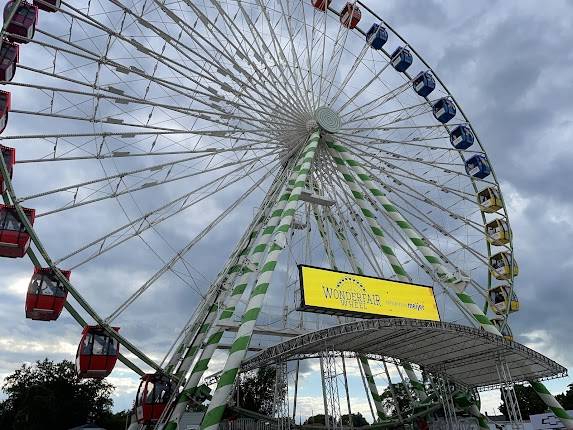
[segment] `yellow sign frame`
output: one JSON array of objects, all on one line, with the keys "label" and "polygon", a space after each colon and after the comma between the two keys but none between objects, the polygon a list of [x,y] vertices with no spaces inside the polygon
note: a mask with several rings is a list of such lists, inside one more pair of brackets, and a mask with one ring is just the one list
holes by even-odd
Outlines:
[{"label": "yellow sign frame", "polygon": [[440,316],[432,286],[402,282],[305,265],[298,265],[301,296],[301,304],[298,310],[335,315],[354,316],[365,318],[398,317],[413,319],[440,321]]}]

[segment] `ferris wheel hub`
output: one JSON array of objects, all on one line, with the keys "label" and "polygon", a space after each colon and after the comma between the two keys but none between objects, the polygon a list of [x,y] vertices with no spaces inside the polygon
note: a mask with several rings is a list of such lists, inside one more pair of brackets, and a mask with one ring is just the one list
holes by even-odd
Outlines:
[{"label": "ferris wheel hub", "polygon": [[339,131],[341,126],[341,119],[339,115],[329,107],[323,106],[316,109],[315,114],[315,118],[318,125],[321,129],[329,133],[335,133]]}]

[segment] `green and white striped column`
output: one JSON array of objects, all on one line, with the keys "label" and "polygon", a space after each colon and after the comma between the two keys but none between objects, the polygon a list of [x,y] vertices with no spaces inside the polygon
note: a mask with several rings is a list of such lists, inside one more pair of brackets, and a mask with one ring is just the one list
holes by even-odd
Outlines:
[{"label": "green and white striped column", "polygon": [[317,131],[311,135],[303,153],[303,160],[286,206],[283,212],[281,220],[273,235],[273,242],[263,263],[255,286],[252,291],[236,337],[215,391],[201,425],[201,430],[216,430],[225,410],[228,401],[231,395],[240,366],[246,354],[254,328],[279,257],[286,243],[286,234],[290,229],[298,201],[305,184],[321,134]]},{"label": "green and white striped column", "polygon": [[323,242],[326,254],[330,265],[333,270],[338,270],[336,263],[335,258],[325,226],[324,221],[322,217],[317,204],[312,204],[312,208],[314,215],[316,223],[318,227],[319,234]]},{"label": "green and white striped column", "polygon": [[213,304],[210,308],[207,316],[200,328],[195,338],[187,350],[184,357],[181,365],[175,375],[177,379],[182,379],[191,365],[197,353],[201,347],[204,339],[211,325],[215,319],[217,314],[218,308],[217,304]]},{"label": "green and white striped column", "polygon": [[465,288],[465,282],[452,274],[445,268],[441,259],[426,243],[422,237],[398,211],[397,209],[381,190],[373,183],[369,174],[351,155],[343,146],[330,142],[328,145],[338,165],[347,165],[351,167],[362,184],[372,195],[377,200],[386,216],[394,222],[408,239],[419,251],[427,262],[432,266],[440,280],[447,286],[454,290],[463,307],[468,310],[483,329],[493,334],[499,334],[499,332],[483,312],[475,303],[471,297],[463,292]]},{"label": "green and white striped column", "polygon": [[427,394],[426,394],[424,385],[420,382],[410,363],[402,361],[400,363],[404,369],[408,377],[413,390],[421,403],[425,403],[428,398]]},{"label": "green and white striped column", "polygon": [[[237,305],[248,285],[253,271],[249,266],[258,266],[269,247],[275,229],[279,224],[291,193],[285,188],[277,203],[272,208],[269,219],[265,227],[259,236],[260,229],[265,218],[261,216],[261,223],[257,226],[258,230],[254,232],[253,237],[259,237],[256,243],[253,247],[247,249],[243,252],[247,258],[240,270],[241,274],[225,304],[225,308],[219,316],[218,322],[223,323],[230,320],[234,313]],[[204,347],[179,398],[166,430],[172,430],[177,428],[177,424],[185,411],[186,406],[189,400],[193,395],[204,373],[208,368],[210,360],[217,349],[225,330],[214,324],[211,329]],[[295,167],[291,178],[294,182],[300,165]]]},{"label": "green and white striped column", "polygon": [[[401,215],[396,208],[379,188],[372,182],[370,174],[360,165],[344,147],[330,142],[329,147],[338,154],[338,157],[354,170],[358,177],[379,203],[388,217],[396,223],[405,235],[418,249],[435,270],[438,276],[446,286],[454,290],[463,307],[470,312],[481,327],[490,333],[501,336],[499,331],[479,307],[475,303],[470,296],[464,293],[465,282],[458,279],[446,270],[440,257],[429,248],[424,240]],[[568,430],[573,430],[573,420],[565,410],[540,382],[530,382],[533,387],[534,383],[540,391],[536,390],[540,397],[546,404],[560,419]],[[485,419],[481,413],[480,418]]]},{"label": "green and white striped column", "polygon": [[529,381],[529,382],[534,390],[547,406],[560,420],[564,424],[567,429],[573,429],[573,419],[555,398],[551,394],[544,385],[540,382],[533,381]]},{"label": "green and white striped column", "polygon": [[373,234],[375,239],[381,250],[389,262],[392,269],[400,281],[409,281],[409,277],[399,261],[390,245],[387,242],[383,231],[380,227],[372,210],[361,189],[356,182],[354,177],[344,162],[343,158],[337,156],[337,152],[333,150],[335,145],[333,142],[326,142],[339,170],[342,174],[353,195],[355,201],[365,218]]},{"label": "green and white striped column", "polygon": [[364,274],[363,269],[359,265],[353,252],[348,241],[343,229],[332,216],[328,207],[326,210],[327,213],[326,218],[333,228],[336,236],[353,270],[354,271],[359,274]]},{"label": "green and white striped column", "polygon": [[[363,269],[359,266],[342,229],[329,213],[326,218],[334,228],[335,234],[340,243],[344,253],[349,261],[352,268],[355,273],[364,274]],[[418,398],[422,402],[426,401],[427,397],[424,386],[419,381],[410,364],[406,362],[401,362],[411,383],[412,387]],[[377,391],[371,391],[372,397],[379,396],[375,384],[372,385]],[[378,409],[378,404],[377,407],[378,416],[383,411]],[[362,357],[361,359],[368,361],[366,357]]]},{"label": "green and white striped column", "polygon": [[386,417],[384,413],[383,408],[382,402],[370,367],[369,362],[367,358],[363,356],[359,356],[360,365],[361,365],[364,372],[365,378],[368,384],[372,399],[375,405],[379,421],[383,421]]}]

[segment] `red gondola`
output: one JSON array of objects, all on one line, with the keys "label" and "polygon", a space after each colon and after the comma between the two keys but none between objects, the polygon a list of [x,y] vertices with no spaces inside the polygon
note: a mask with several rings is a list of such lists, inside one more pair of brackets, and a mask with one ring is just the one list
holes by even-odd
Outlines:
[{"label": "red gondola", "polygon": [[[15,163],[15,149],[7,147],[0,145],[0,151],[1,155],[4,159],[5,164],[11,179],[13,175],[13,167]],[[4,193],[6,186],[5,188],[4,178],[0,174],[0,193]]]},{"label": "red gondola", "polygon": [[313,7],[323,12],[327,10],[331,2],[331,0],[312,0],[312,3]]},{"label": "red gondola", "polygon": [[0,91],[0,134],[4,131],[7,125],[8,121],[8,116],[11,104],[11,92]]},{"label": "red gondola", "polygon": [[[26,317],[35,320],[50,321],[58,318],[64,306],[67,295],[67,290],[61,281],[58,279],[54,270],[50,268],[35,268],[27,293],[25,309]],[[71,272],[62,270],[61,272],[69,281]]]},{"label": "red gondola", "polygon": [[61,0],[33,0],[33,4],[39,9],[49,12],[56,12],[58,8],[59,9],[61,4]]},{"label": "red gondola", "polygon": [[156,373],[154,374],[146,374],[142,376],[141,381],[136,398],[136,415],[138,423],[143,424],[147,424],[156,423],[161,416],[167,405],[173,389],[173,385],[170,379],[166,376],[161,374]]},{"label": "red gondola", "polygon": [[[17,8],[17,9],[6,28],[7,32],[13,34],[8,37],[11,42],[27,43],[33,38],[38,17],[38,8],[32,4],[22,1]],[[9,1],[4,8],[4,23],[6,23],[14,5],[14,1]]]},{"label": "red gondola", "polygon": [[[19,258],[23,257],[26,253],[30,243],[30,236],[26,231],[18,216],[15,208],[11,206],[0,205],[0,257]],[[34,225],[35,213],[35,209],[22,208],[31,225]]]},{"label": "red gondola", "polygon": [[[80,378],[103,378],[109,375],[115,366],[119,353],[119,344],[117,340],[112,337],[100,326],[85,326],[82,333],[82,338],[79,344],[76,356],[76,369],[77,373]],[[112,327],[113,330],[119,331],[119,327]]]},{"label": "red gondola", "polygon": [[340,14],[340,21],[343,26],[352,29],[356,28],[356,27],[360,21],[362,16],[361,11],[357,5],[349,2],[343,8]]},{"label": "red gondola", "polygon": [[19,61],[19,44],[13,43],[6,39],[1,40],[0,57],[0,81],[10,82],[13,78],[15,74],[16,69],[16,65]]}]

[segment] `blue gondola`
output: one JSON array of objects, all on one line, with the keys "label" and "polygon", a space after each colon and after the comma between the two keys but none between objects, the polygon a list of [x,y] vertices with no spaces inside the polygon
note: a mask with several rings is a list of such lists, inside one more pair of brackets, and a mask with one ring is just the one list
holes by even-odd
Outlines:
[{"label": "blue gondola", "polygon": [[367,33],[366,38],[367,44],[372,48],[376,50],[381,50],[384,45],[388,39],[388,34],[385,28],[378,24],[373,24]]},{"label": "blue gondola", "polygon": [[453,147],[457,149],[464,150],[472,146],[475,141],[475,137],[469,128],[463,125],[459,125],[452,130],[450,134],[450,140]]},{"label": "blue gondola", "polygon": [[465,169],[468,175],[478,178],[482,179],[488,176],[491,172],[491,168],[489,163],[486,157],[479,154],[477,154],[465,161]]},{"label": "blue gondola", "polygon": [[391,63],[394,68],[399,72],[404,72],[410,67],[413,62],[413,58],[411,52],[407,49],[403,47],[399,47],[391,54]]},{"label": "blue gondola", "polygon": [[413,81],[413,87],[416,93],[421,96],[424,97],[428,96],[431,92],[435,89],[436,85],[435,79],[429,71],[420,72]]},{"label": "blue gondola", "polygon": [[433,106],[433,112],[434,116],[437,120],[443,124],[448,122],[455,117],[456,113],[456,108],[453,102],[448,98],[442,98],[436,102]]}]

